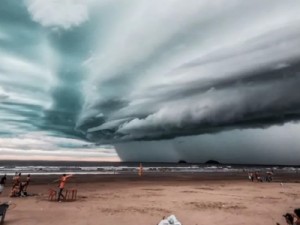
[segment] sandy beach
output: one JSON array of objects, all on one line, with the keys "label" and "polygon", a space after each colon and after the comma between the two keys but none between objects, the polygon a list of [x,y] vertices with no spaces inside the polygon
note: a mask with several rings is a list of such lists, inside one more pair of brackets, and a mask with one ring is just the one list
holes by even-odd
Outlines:
[{"label": "sandy beach", "polygon": [[69,179],[66,189],[77,188],[78,196],[76,201],[57,202],[48,200],[48,190],[52,188],[57,189],[56,185],[50,182],[58,176],[33,176],[28,192],[35,196],[14,198],[7,197],[10,190],[9,183],[0,198],[0,202],[11,201],[11,205],[6,215],[5,224],[10,225],[16,224],[23,225],[41,224],[46,225],[94,225],[98,224],[105,225],[115,224],[130,225],[140,224],[153,225],[157,224],[163,216],[173,214],[185,225],[200,225],[215,224],[238,225],[245,224],[250,225],[254,224],[259,225],[274,224],[278,223],[285,224],[283,214],[291,211],[295,208],[300,206],[300,185],[298,181],[298,174],[283,174],[274,177],[274,182],[270,183],[249,182],[243,174],[162,174],[146,174],[142,177],[132,174],[124,174],[122,175],[91,175],[85,176],[79,175]]}]

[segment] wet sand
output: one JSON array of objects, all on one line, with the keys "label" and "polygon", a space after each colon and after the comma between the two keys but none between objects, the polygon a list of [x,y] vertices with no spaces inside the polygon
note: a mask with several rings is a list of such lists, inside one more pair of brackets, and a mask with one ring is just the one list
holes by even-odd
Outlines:
[{"label": "wet sand", "polygon": [[132,174],[104,175],[77,175],[69,179],[65,189],[77,188],[78,196],[76,201],[57,202],[48,200],[48,192],[50,188],[57,189],[57,184],[51,183],[58,176],[32,176],[32,182],[27,191],[35,196],[19,198],[11,198],[7,197],[10,191],[9,182],[4,192],[0,197],[0,201],[11,201],[12,203],[8,211],[5,224],[10,225],[14,224],[27,225],[39,224],[48,225],[99,225],[121,224],[126,225],[156,225],[163,216],[174,214],[185,225],[202,225],[214,224],[239,225],[244,224],[255,225],[277,224],[275,223],[285,224],[282,214],[290,212],[295,208],[300,206],[300,180],[298,174],[276,174],[273,183],[249,182],[245,173],[217,173],[185,174],[149,173],[142,177]]}]

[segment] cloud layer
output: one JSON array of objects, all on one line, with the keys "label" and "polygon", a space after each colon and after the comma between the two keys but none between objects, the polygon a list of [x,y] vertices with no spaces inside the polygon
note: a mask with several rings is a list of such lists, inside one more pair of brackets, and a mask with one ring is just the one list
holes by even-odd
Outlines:
[{"label": "cloud layer", "polygon": [[[216,137],[241,131],[241,139],[254,140],[245,132],[254,130],[267,137],[272,129],[280,124],[282,130],[286,130],[285,123],[298,125],[300,106],[300,98],[298,88],[300,84],[300,5],[299,1],[264,0],[244,1],[230,0],[225,2],[221,0],[210,1],[206,0],[165,0],[163,4],[157,0],[150,1],[146,0],[117,1],[72,0],[60,1],[24,0],[22,5],[18,0],[5,0],[0,9],[0,117],[1,125],[0,132],[4,142],[11,138],[19,138],[32,133],[41,132],[45,140],[51,139],[52,148],[61,148],[60,143],[72,143],[77,140],[99,144],[125,145],[139,141],[164,143],[170,141],[168,145],[176,139],[197,137],[204,142],[209,135]],[[25,149],[36,148],[36,144],[26,138],[28,145],[19,147]]]},{"label": "cloud layer", "polygon": [[25,2],[27,6],[28,10],[32,17],[32,20],[39,23],[43,26],[48,27],[56,27],[66,29],[73,27],[78,26],[88,20],[89,17],[88,12],[88,1],[76,0],[67,0],[63,1],[57,0],[46,1],[40,0],[27,0]]},{"label": "cloud layer", "polygon": [[139,1],[132,5],[116,23],[113,27],[106,31],[106,36],[112,36],[100,43],[99,49],[85,63],[90,75],[85,83],[84,106],[77,124],[77,129],[83,131],[91,140],[103,142],[168,139],[183,136],[216,132],[229,129],[255,127],[264,127],[299,119],[299,97],[297,90],[299,83],[299,68],[300,52],[297,47],[300,43],[299,21],[300,17],[298,3],[290,1],[288,3],[263,1],[245,2],[229,1],[225,7],[221,1],[191,1],[187,2],[177,1],[167,1],[163,9],[159,9],[156,1]]}]

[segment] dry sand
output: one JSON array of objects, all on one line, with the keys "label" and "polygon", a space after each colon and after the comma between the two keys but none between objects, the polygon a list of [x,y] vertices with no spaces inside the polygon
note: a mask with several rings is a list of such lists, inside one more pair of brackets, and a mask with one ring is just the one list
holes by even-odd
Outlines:
[{"label": "dry sand", "polygon": [[32,185],[28,188],[28,192],[37,194],[36,196],[17,198],[8,198],[9,186],[0,197],[0,201],[12,201],[12,206],[8,209],[5,225],[32,225],[36,224],[53,225],[156,225],[163,216],[174,214],[185,225],[207,225],[212,224],[239,225],[243,224],[252,225],[285,224],[282,214],[292,211],[293,208],[300,207],[300,186],[297,182],[298,176],[294,176],[290,179],[279,178],[271,183],[253,183],[246,180],[246,176],[227,175],[225,178],[221,175],[214,176],[210,174],[198,175],[153,175],[146,175],[140,178],[135,175],[87,176],[76,176],[70,179],[66,188],[78,188],[78,200],[71,202],[52,202],[47,200],[49,188],[56,188],[55,184],[48,184],[50,180],[58,177],[32,177],[33,181]]}]

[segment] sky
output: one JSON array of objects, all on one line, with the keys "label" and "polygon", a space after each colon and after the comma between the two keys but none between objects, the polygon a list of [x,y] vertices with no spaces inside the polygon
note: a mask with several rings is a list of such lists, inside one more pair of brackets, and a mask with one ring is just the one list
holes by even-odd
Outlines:
[{"label": "sky", "polygon": [[1,159],[48,159],[87,160],[176,162],[182,160],[189,162],[204,162],[211,159],[226,163],[287,164],[299,164],[300,160],[300,91],[300,1],[288,0],[254,0],[250,1],[230,0],[163,0],[47,0],[3,0],[0,7],[0,155]]}]

